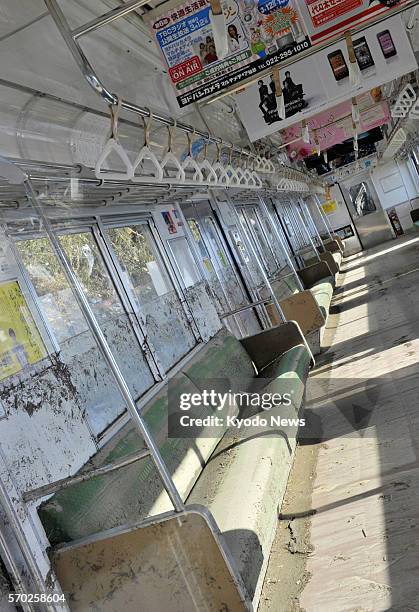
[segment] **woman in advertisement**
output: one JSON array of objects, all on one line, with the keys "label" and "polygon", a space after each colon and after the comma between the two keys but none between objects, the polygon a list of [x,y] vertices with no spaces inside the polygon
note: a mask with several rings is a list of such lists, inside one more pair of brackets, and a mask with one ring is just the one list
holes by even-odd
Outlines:
[{"label": "woman in advertisement", "polygon": [[228,33],[228,45],[230,54],[234,53],[240,50],[241,43],[240,40],[243,36],[239,35],[237,27],[233,24],[230,24],[227,29]]}]

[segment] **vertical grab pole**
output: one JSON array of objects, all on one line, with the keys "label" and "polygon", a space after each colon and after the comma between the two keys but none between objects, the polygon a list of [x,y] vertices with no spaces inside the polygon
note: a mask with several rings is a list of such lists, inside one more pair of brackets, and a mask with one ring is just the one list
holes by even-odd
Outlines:
[{"label": "vertical grab pole", "polygon": [[297,205],[295,207],[295,212],[300,222],[303,229],[307,236],[313,250],[318,260],[320,261],[320,257],[316,247],[310,234],[306,226],[305,225]]},{"label": "vertical grab pole", "polygon": [[61,245],[54,232],[49,220],[44,214],[42,207],[39,203],[30,179],[26,178],[24,182],[27,195],[34,208],[43,224],[44,231],[48,237],[78,304],[87,321],[89,328],[113,374],[118,387],[125,401],[130,416],[143,438],[169,497],[176,511],[181,512],[184,508],[183,502],[151,434],[147,425],[138,412],[137,406],[109,345],[85,295],[82,286],[73,270]]},{"label": "vertical grab pole", "polygon": [[314,197],[317,203],[317,205],[320,215],[325,226],[326,230],[329,235],[330,239],[333,240],[332,229],[330,224],[327,218],[327,216],[322,207],[319,197],[315,193],[313,197]]},{"label": "vertical grab pole", "polygon": [[295,232],[296,238],[299,242],[299,248],[303,250],[306,245],[304,235],[301,228],[299,224],[291,202],[287,202],[286,205],[284,202],[285,209],[288,214]]},{"label": "vertical grab pole", "polygon": [[294,266],[291,258],[289,254],[288,250],[285,245],[283,239],[279,230],[275,223],[274,223],[269,211],[268,207],[263,197],[258,193],[258,198],[261,205],[264,210],[266,215],[273,230],[278,239],[288,264],[290,267],[294,275],[298,285],[301,291],[303,291],[304,287],[300,278]]},{"label": "vertical grab pole", "polygon": [[320,234],[316,225],[313,217],[309,209],[307,202],[302,199],[300,201],[302,210],[304,215],[305,220],[310,219],[311,223],[316,235],[319,242],[319,246],[323,248],[323,242],[321,238]]},{"label": "vertical grab pole", "polygon": [[[276,297],[271,285],[269,279],[257,254],[252,243],[252,240],[248,239],[247,242],[261,274],[263,280],[272,299],[272,301],[277,311],[282,322],[287,322],[286,318]],[[226,196],[229,203],[232,207],[237,220],[243,231],[245,235],[247,235],[246,230],[243,226],[235,208],[234,204],[231,200],[230,196],[226,191]]]}]

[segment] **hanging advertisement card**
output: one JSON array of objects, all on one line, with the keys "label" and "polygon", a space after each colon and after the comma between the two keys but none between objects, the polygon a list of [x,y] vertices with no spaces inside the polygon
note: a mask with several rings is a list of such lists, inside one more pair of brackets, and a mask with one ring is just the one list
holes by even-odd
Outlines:
[{"label": "hanging advertisement card", "polygon": [[349,98],[373,91],[381,85],[417,69],[417,62],[404,26],[400,16],[395,16],[365,30],[363,36],[354,37],[354,45],[361,73],[361,84],[355,89],[351,88],[348,68],[349,60],[345,42],[336,43],[325,50],[295,62],[280,73],[286,110],[286,119],[280,119],[277,112],[277,103],[270,77],[265,77],[235,95],[241,119],[251,140],[255,141],[336,106],[340,102]]},{"label": "hanging advertisement card", "polygon": [[222,7],[227,29],[228,55],[222,60],[218,58],[215,44],[210,15],[211,8],[207,0],[198,0],[181,4],[177,0],[164,4],[146,14],[145,19],[168,67],[169,76],[176,90],[179,106],[183,107],[220,92],[309,48],[310,41],[300,19],[295,0],[222,0]]},{"label": "hanging advertisement card", "polygon": [[300,4],[301,13],[306,25],[312,44],[319,44],[344,32],[352,29],[370,20],[394,7],[406,3],[406,0],[303,0]]},{"label": "hanging advertisement card", "polygon": [[[353,137],[352,101],[346,101],[328,110],[318,114],[307,120],[310,136],[310,143],[306,143],[301,139],[302,127],[300,122],[284,130],[282,134],[283,141],[292,143],[286,148],[290,159],[297,161],[314,154],[318,150],[323,151]],[[387,103],[383,102],[376,104],[373,98],[378,94],[369,92],[357,98],[358,107],[360,111],[360,121],[357,127],[357,133],[365,132],[390,122],[390,111]]]}]

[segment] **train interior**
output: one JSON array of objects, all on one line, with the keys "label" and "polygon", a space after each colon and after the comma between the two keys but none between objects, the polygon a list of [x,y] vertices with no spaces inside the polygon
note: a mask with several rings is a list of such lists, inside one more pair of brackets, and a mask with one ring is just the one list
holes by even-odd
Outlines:
[{"label": "train interior", "polygon": [[419,0],[342,0],[330,3],[317,0],[168,0],[0,0],[0,611],[202,612],[322,612],[419,610],[419,373],[418,306],[419,254]]}]

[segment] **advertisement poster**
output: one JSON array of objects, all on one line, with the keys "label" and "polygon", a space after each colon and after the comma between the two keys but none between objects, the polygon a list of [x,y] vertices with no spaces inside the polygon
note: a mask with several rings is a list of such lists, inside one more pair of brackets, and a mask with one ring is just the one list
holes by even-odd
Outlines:
[{"label": "advertisement poster", "polygon": [[37,362],[46,357],[47,352],[45,347],[17,280],[0,283],[0,381],[23,370],[27,366]]},{"label": "advertisement poster", "polygon": [[325,213],[329,215],[334,213],[335,212],[337,208],[337,204],[335,200],[330,200],[328,201],[327,201],[322,204],[322,208]]},{"label": "advertisement poster", "polygon": [[346,31],[354,28],[397,6],[404,4],[407,0],[301,0],[300,7],[302,17],[306,25],[310,39],[313,45],[322,43]]},{"label": "advertisement poster", "polygon": [[280,73],[282,83],[286,113],[286,118],[282,119],[278,116],[276,98],[273,94],[272,79],[268,76],[249,86],[235,95],[241,119],[252,141],[262,138],[336,106],[341,101],[370,92],[381,85],[417,69],[417,62],[400,16],[395,16],[365,30],[363,36],[353,38],[358,50],[357,56],[361,74],[361,84],[355,89],[350,87],[348,66],[349,60],[345,42],[339,42],[323,51],[295,62]]},{"label": "advertisement poster", "polygon": [[[300,139],[302,127],[300,122],[284,130],[282,134],[283,142],[291,142],[286,151],[291,159],[298,161],[315,153],[319,149],[323,151],[353,137],[353,126],[351,101],[346,101],[328,110],[318,114],[307,120],[310,136],[310,143],[306,143]],[[360,121],[357,127],[357,133],[365,132],[390,122],[390,110],[386,102],[375,103],[382,97],[380,88],[371,91],[356,98],[360,114]]]},{"label": "advertisement poster", "polygon": [[223,0],[222,5],[227,27],[228,55],[222,60],[218,59],[214,41],[210,16],[210,4],[205,0],[197,0],[181,4],[177,2],[166,3],[147,14],[145,18],[167,65],[169,76],[176,90],[179,106],[183,107],[222,91],[307,49],[311,46],[296,7],[296,0]]}]

